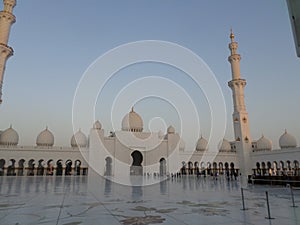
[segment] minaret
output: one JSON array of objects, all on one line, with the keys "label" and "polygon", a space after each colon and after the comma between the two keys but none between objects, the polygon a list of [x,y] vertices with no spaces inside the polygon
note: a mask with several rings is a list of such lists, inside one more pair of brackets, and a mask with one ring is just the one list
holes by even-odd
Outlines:
[{"label": "minaret", "polygon": [[233,119],[235,142],[239,160],[239,165],[242,175],[243,176],[247,176],[252,174],[252,170],[250,162],[250,158],[249,154],[252,149],[252,147],[249,124],[248,114],[246,110],[244,99],[244,89],[246,85],[246,80],[241,78],[240,71],[240,64],[241,56],[237,53],[238,43],[234,39],[234,35],[232,30],[230,36],[231,42],[229,46],[231,53],[227,60],[231,63],[232,80],[228,82],[228,86],[232,89],[233,104],[234,106]]},{"label": "minaret", "polygon": [[13,9],[16,4],[16,0],[3,0],[4,5],[4,9],[0,13],[0,65],[0,103],[2,103],[2,90],[3,80],[6,62],[9,57],[13,55],[13,49],[7,45],[10,32],[11,26],[16,20],[15,16],[13,14]]}]

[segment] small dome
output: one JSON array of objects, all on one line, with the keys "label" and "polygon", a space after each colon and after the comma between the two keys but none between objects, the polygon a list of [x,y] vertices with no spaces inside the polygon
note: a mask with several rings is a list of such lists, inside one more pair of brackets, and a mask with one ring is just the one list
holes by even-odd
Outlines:
[{"label": "small dome", "polygon": [[285,130],[284,134],[280,136],[279,142],[280,148],[293,148],[297,146],[297,143],[295,137],[290,134]]},{"label": "small dome", "polygon": [[133,106],[132,109],[128,114],[126,114],[122,121],[122,130],[125,131],[138,132],[142,132],[143,130],[143,121],[139,114],[138,114],[135,112],[134,111]]},{"label": "small dome", "polygon": [[219,151],[230,151],[231,150],[231,146],[229,142],[230,141],[228,141],[225,139],[223,139],[219,144]]},{"label": "small dome", "polygon": [[3,145],[17,145],[19,140],[19,136],[17,132],[12,128],[12,126],[9,127],[11,128],[9,128],[2,132],[2,133],[0,137],[0,144]]},{"label": "small dome", "polygon": [[93,127],[94,129],[101,130],[102,129],[102,125],[98,120],[94,123]]},{"label": "small dome", "polygon": [[180,139],[179,145],[179,149],[180,151],[184,151],[185,147],[185,143],[183,139]]},{"label": "small dome", "polygon": [[172,125],[168,127],[167,132],[169,134],[174,134],[175,133],[175,129]]},{"label": "small dome", "polygon": [[74,147],[86,147],[87,145],[87,138],[83,132],[79,129],[79,131],[78,131],[72,136],[71,141],[71,146]]},{"label": "small dome", "polygon": [[207,150],[208,143],[206,139],[201,136],[198,140],[197,143],[196,147],[196,151],[203,151]]},{"label": "small dome", "polygon": [[257,150],[272,150],[272,144],[271,140],[268,140],[270,139],[264,137],[264,135],[262,135],[262,136],[257,142]]},{"label": "small dome", "polygon": [[41,132],[37,137],[36,142],[37,146],[53,146],[54,144],[54,137],[51,131],[48,130],[48,127],[46,127],[46,129]]}]

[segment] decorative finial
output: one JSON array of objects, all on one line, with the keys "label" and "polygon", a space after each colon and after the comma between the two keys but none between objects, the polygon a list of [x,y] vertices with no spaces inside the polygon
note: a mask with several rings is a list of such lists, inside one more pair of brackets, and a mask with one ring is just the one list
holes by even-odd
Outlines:
[{"label": "decorative finial", "polygon": [[231,27],[230,32],[230,36],[231,42],[234,42],[234,36],[235,38],[233,31]]},{"label": "decorative finial", "polygon": [[285,129],[285,135],[287,133],[287,129]]},{"label": "decorative finial", "polygon": [[48,130],[48,126],[46,124],[46,130]]},{"label": "decorative finial", "polygon": [[131,110],[131,112],[134,112],[134,107],[132,105]]},{"label": "decorative finial", "polygon": [[10,128],[12,128],[12,124],[10,124]]}]

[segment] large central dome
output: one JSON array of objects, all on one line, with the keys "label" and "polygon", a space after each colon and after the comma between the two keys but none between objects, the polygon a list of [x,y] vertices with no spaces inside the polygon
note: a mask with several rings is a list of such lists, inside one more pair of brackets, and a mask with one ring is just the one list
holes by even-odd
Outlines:
[{"label": "large central dome", "polygon": [[140,115],[139,115],[135,112],[134,111],[133,106],[132,109],[128,114],[126,114],[122,121],[122,130],[125,131],[138,132],[142,132],[143,130],[143,121]]}]

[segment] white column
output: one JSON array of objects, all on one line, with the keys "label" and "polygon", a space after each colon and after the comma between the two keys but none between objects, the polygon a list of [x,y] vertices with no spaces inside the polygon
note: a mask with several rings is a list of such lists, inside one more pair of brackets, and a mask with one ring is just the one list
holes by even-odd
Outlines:
[{"label": "white column", "polygon": [[240,170],[243,177],[246,177],[252,173],[250,158],[250,153],[252,149],[252,144],[249,125],[248,114],[246,110],[244,98],[244,89],[246,85],[246,79],[241,79],[240,70],[240,63],[241,57],[237,52],[238,44],[234,40],[234,34],[231,32],[230,36],[231,40],[229,47],[231,54],[228,58],[228,60],[231,64],[232,80],[228,82],[228,84],[232,91],[233,103],[234,108],[233,117],[233,121],[235,140],[235,144],[237,151],[239,162]]}]

